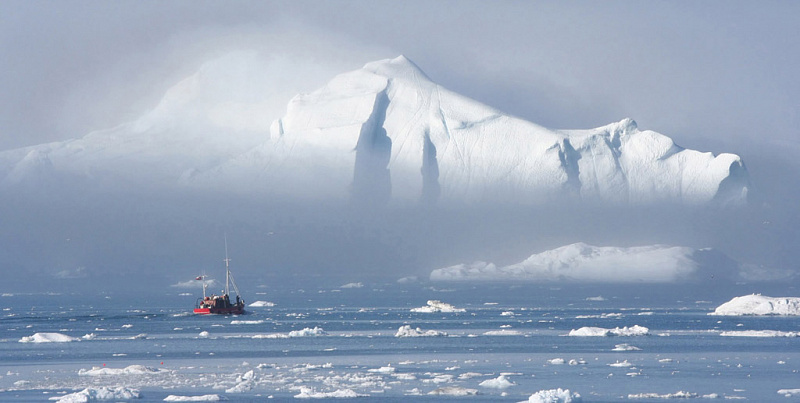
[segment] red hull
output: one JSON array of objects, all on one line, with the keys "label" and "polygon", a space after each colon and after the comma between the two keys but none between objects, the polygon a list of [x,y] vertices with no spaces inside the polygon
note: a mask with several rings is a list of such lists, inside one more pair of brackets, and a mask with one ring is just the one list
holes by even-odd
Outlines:
[{"label": "red hull", "polygon": [[211,314],[236,314],[236,315],[244,313],[243,305],[239,305],[237,306],[233,306],[226,308],[195,308],[193,313],[202,315]]}]

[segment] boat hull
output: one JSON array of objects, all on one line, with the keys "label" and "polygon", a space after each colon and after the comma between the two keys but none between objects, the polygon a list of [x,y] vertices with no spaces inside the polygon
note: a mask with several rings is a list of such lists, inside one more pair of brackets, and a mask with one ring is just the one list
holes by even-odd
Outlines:
[{"label": "boat hull", "polygon": [[224,308],[218,308],[214,307],[206,308],[194,308],[194,314],[204,315],[211,314],[224,314],[222,315],[232,314],[236,315],[244,313],[243,305],[235,305],[230,307]]}]

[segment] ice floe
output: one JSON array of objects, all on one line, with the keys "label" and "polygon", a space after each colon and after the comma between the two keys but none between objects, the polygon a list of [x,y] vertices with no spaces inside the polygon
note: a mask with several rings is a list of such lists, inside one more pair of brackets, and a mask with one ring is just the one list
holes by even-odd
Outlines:
[{"label": "ice floe", "polygon": [[300,393],[294,396],[295,398],[318,399],[343,398],[354,398],[364,396],[368,395],[360,395],[350,389],[339,389],[335,391],[329,392],[316,392],[313,388],[307,387],[301,387]]},{"label": "ice floe", "polygon": [[623,336],[644,336],[649,335],[649,329],[645,327],[637,325],[628,327],[609,329],[597,327],[583,327],[576,330],[574,329],[570,331],[569,336],[590,337]]},{"label": "ice floe", "polygon": [[319,327],[312,328],[305,328],[301,330],[297,330],[291,331],[285,334],[281,333],[265,334],[258,334],[251,337],[254,339],[281,339],[288,338],[301,337],[320,336],[327,335],[326,331]]},{"label": "ice floe", "polygon": [[710,315],[732,316],[755,315],[780,315],[789,316],[800,315],[800,298],[794,297],[769,297],[758,294],[753,294],[744,296],[736,297],[716,308]]},{"label": "ice floe", "polygon": [[446,387],[442,387],[435,389],[428,393],[428,395],[454,396],[469,396],[478,394],[478,390],[474,389],[457,386],[448,386]]},{"label": "ice floe", "polygon": [[63,334],[59,333],[36,333],[31,336],[22,337],[18,342],[25,343],[40,343],[63,342],[71,342],[80,340],[80,339]]},{"label": "ice floe", "polygon": [[447,313],[460,312],[465,312],[466,310],[462,308],[457,308],[450,304],[442,302],[438,300],[427,300],[427,306],[415,308],[411,308],[411,312],[426,313],[434,313],[443,312]]},{"label": "ice floe", "polygon": [[248,305],[250,307],[273,307],[276,305],[272,302],[264,301],[256,301]]},{"label": "ice floe", "polygon": [[205,395],[191,396],[171,395],[167,396],[163,401],[172,402],[194,402],[213,401],[217,401],[228,400],[223,397],[216,394],[209,394]]},{"label": "ice floe", "polygon": [[434,330],[430,330],[422,331],[419,327],[413,328],[409,325],[404,325],[399,328],[394,337],[440,337],[447,336],[447,333],[445,332]]},{"label": "ice floe", "polygon": [[485,380],[480,383],[479,382],[479,386],[486,388],[501,389],[505,389],[517,385],[509,380],[503,375],[501,375],[496,378]]},{"label": "ice floe", "polygon": [[503,329],[499,330],[487,331],[483,333],[486,336],[521,336],[522,334],[520,331]]},{"label": "ice floe", "polygon": [[679,391],[674,393],[661,394],[655,393],[649,393],[629,394],[627,399],[678,399],[701,398],[717,399],[720,396],[716,394],[700,395],[696,393],[684,391]]},{"label": "ice floe", "polygon": [[572,393],[569,389],[565,389],[557,388],[559,389],[541,390],[531,395],[527,401],[529,403],[577,403],[582,401],[580,394],[576,393]]},{"label": "ice floe", "polygon": [[95,366],[91,369],[88,370],[84,369],[80,369],[77,373],[81,376],[96,376],[119,375],[137,375],[158,373],[160,370],[158,369],[141,365],[131,365],[124,368],[119,368],[99,367]]},{"label": "ice floe", "polygon": [[78,392],[56,397],[52,397],[48,399],[62,403],[78,403],[101,400],[127,400],[140,398],[140,392],[135,389],[131,389],[124,387],[106,388],[108,387],[102,387],[98,388],[87,388]]},{"label": "ice floe", "polygon": [[800,337],[800,332],[788,332],[772,330],[745,330],[743,331],[729,331],[721,332],[719,336],[736,337]]},{"label": "ice floe", "polygon": [[616,344],[612,351],[639,351],[642,349],[637,347],[624,343],[620,344]]}]

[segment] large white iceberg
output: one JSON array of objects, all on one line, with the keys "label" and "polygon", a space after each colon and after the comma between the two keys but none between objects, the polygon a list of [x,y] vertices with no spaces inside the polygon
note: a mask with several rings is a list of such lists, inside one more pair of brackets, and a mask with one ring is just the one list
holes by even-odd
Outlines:
[{"label": "large white iceberg", "polygon": [[542,390],[532,394],[526,402],[531,403],[577,403],[583,401],[579,393],[572,393],[569,389],[565,389],[557,388],[559,389]]},{"label": "large white iceberg", "polygon": [[430,275],[431,281],[567,281],[590,282],[618,282],[622,283],[639,282],[673,282],[692,278],[701,266],[694,257],[698,251],[692,248],[658,245],[635,247],[600,247],[580,243],[576,243],[533,255],[520,263],[499,267],[491,263],[477,262],[470,264],[462,264],[433,270]]},{"label": "large white iceberg", "polygon": [[744,296],[736,297],[716,308],[710,315],[736,316],[749,315],[778,315],[791,316],[800,315],[800,298],[796,297],[769,297],[758,294],[753,294]]},{"label": "large white iceberg", "polygon": [[0,187],[32,185],[51,191],[66,178],[80,178],[99,183],[174,186],[179,183],[193,189],[230,190],[240,194],[322,200],[359,198],[394,203],[440,202],[445,203],[499,202],[527,205],[569,198],[616,204],[675,203],[679,204],[738,203],[745,200],[748,183],[747,171],[738,155],[694,151],[678,147],[669,137],[640,128],[628,118],[596,129],[559,131],[519,119],[446,89],[430,80],[414,63],[404,57],[367,63],[363,68],[338,75],[320,89],[292,98],[283,117],[269,124],[265,86],[249,88],[248,81],[264,77],[253,58],[239,53],[206,63],[199,72],[183,80],[168,91],[155,109],[133,122],[72,140],[0,152]]}]

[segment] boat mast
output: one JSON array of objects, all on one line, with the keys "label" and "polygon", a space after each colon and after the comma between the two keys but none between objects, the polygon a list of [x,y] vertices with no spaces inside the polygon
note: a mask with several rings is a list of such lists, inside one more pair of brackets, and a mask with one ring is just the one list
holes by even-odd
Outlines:
[{"label": "boat mast", "polygon": [[230,296],[229,291],[230,275],[229,262],[230,260],[228,256],[227,240],[227,236],[225,233],[225,255],[226,275],[226,281],[225,294]]}]

